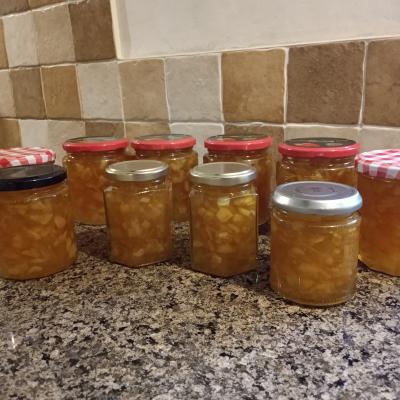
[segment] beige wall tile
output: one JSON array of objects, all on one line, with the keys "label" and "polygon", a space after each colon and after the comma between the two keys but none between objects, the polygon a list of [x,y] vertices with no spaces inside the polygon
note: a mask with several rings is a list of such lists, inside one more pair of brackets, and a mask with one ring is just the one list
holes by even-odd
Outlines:
[{"label": "beige wall tile", "polygon": [[29,4],[32,9],[43,6],[59,3],[60,2],[65,0],[28,0],[29,2]]},{"label": "beige wall tile", "polygon": [[17,119],[12,119],[0,118],[0,148],[20,147],[21,143],[19,123]]},{"label": "beige wall tile", "polygon": [[120,76],[122,91],[124,113],[126,120],[137,120],[141,121],[150,120],[168,120],[168,113],[166,99],[163,60],[152,59],[150,60],[132,61],[124,62],[119,64]]},{"label": "beige wall tile", "polygon": [[5,15],[10,13],[21,12],[27,10],[29,7],[28,0],[1,0],[0,3],[0,15]]},{"label": "beige wall tile", "polygon": [[360,136],[361,152],[373,150],[392,148],[400,148],[400,129],[394,129],[371,127],[364,127],[361,131]]},{"label": "beige wall tile", "polygon": [[12,82],[10,76],[9,70],[2,70],[0,73],[0,117],[15,117],[16,113],[15,110],[15,106],[12,86]]},{"label": "beige wall tile", "polygon": [[363,122],[368,124],[379,125],[400,126],[400,40],[385,40],[381,41],[373,42],[368,45],[366,72],[365,104]]},{"label": "beige wall tile", "polygon": [[0,19],[0,68],[7,68],[8,66],[8,59],[5,44],[4,30],[3,21],[4,20]]},{"label": "beige wall tile", "polygon": [[249,121],[283,122],[284,86],[284,73],[285,55],[284,51],[279,49],[267,51],[252,51],[225,53],[222,56],[223,94],[223,107],[225,120],[234,122]]},{"label": "beige wall tile", "polygon": [[61,119],[78,119],[81,117],[79,97],[78,94],[76,74],[75,66],[57,66],[55,67],[44,67],[41,69],[42,73],[42,77],[43,89],[47,113],[48,118]]},{"label": "beige wall tile", "polygon": [[326,126],[304,125],[287,125],[285,129],[285,140],[297,138],[308,137],[333,137],[349,139],[357,141],[359,140],[359,128],[355,127],[340,127]]},{"label": "beige wall tile", "polygon": [[104,121],[86,121],[85,126],[86,136],[109,136],[124,137],[124,123],[121,121],[116,122]]},{"label": "beige wall tile", "polygon": [[8,16],[3,19],[5,41],[8,57],[9,67],[21,66],[29,66],[38,65],[37,46],[36,30],[33,19],[33,13],[23,13],[23,14]]},{"label": "beige wall tile", "polygon": [[287,122],[314,122],[344,124],[358,124],[361,102],[363,73],[362,69],[364,53],[364,44],[360,42],[336,44],[338,43],[311,46],[297,47],[289,49],[288,78],[288,99]]},{"label": "beige wall tile", "polygon": [[159,134],[166,134],[170,133],[170,128],[168,123],[164,122],[126,122],[125,125],[126,133],[126,137],[131,139],[140,136],[144,135]]},{"label": "beige wall tile", "polygon": [[197,56],[170,58],[166,60],[166,75],[167,91],[170,114],[171,121],[221,121],[222,114],[221,105],[221,95],[220,90],[221,86],[219,70],[219,57],[216,55],[203,55]]},{"label": "beige wall tile", "polygon": [[69,4],[70,15],[74,40],[75,52],[77,61],[85,61],[115,58],[115,51],[112,26],[112,20],[109,0],[86,0],[82,2]]},{"label": "beige wall tile", "polygon": [[24,119],[20,121],[20,128],[21,142],[22,146],[27,147],[39,146],[49,148],[48,131],[48,120],[42,120]]},{"label": "beige wall tile", "polygon": [[82,105],[82,113],[84,118],[89,119],[122,119],[122,106],[119,79],[118,66],[116,62],[103,62],[101,63],[95,63],[81,64],[77,66],[78,80],[79,87]]},{"label": "beige wall tile", "polygon": [[46,116],[41,82],[40,67],[35,68],[26,68],[10,70],[10,74],[13,88],[16,112],[16,116],[19,118],[45,118]]},{"label": "beige wall tile", "polygon": [[41,9],[33,12],[37,33],[38,56],[40,64],[50,64],[67,62],[71,62],[75,60],[71,22],[67,5],[61,5],[56,7]]}]

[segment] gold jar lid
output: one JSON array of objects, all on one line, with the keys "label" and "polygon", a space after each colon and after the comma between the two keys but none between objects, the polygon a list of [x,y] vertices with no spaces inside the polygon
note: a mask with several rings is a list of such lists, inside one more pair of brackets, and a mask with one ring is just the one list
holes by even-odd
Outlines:
[{"label": "gold jar lid", "polygon": [[153,180],[167,175],[168,171],[168,165],[162,162],[155,160],[133,160],[129,161],[125,161],[112,164],[106,168],[106,176],[111,180],[127,182],[140,182]]}]

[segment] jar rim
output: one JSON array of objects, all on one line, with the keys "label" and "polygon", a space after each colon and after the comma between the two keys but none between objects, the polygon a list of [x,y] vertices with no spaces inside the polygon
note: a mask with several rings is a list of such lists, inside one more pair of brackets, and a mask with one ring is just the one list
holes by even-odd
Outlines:
[{"label": "jar rim", "polygon": [[131,146],[136,150],[166,150],[183,149],[192,148],[196,144],[196,140],[193,136],[182,134],[156,134],[152,135],[147,135],[141,136],[136,138],[131,141]]},{"label": "jar rim", "polygon": [[110,180],[125,182],[143,182],[157,179],[167,175],[168,171],[168,165],[160,161],[154,160],[132,160],[128,161],[124,161],[111,164],[106,168],[106,175]]},{"label": "jar rim", "polygon": [[269,148],[272,144],[272,138],[271,136],[256,134],[249,134],[245,134],[225,135],[215,135],[208,138],[204,141],[204,145],[207,149],[212,150],[238,151],[242,150],[260,150]]},{"label": "jar rim", "polygon": [[111,136],[95,136],[89,137],[78,137],[66,140],[63,145],[63,149],[68,153],[83,152],[98,152],[116,150],[120,149],[124,149],[128,146],[129,142],[127,138],[119,138]]}]

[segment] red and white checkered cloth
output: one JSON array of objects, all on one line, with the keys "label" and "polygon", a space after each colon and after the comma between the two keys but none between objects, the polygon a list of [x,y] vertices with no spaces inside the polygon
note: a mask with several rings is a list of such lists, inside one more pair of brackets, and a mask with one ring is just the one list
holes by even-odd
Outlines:
[{"label": "red and white checkered cloth", "polygon": [[50,162],[54,162],[56,155],[54,151],[49,149],[38,147],[25,147],[23,148],[16,148],[0,149],[0,168],[6,168],[27,165],[42,164]]},{"label": "red and white checkered cloth", "polygon": [[400,179],[400,149],[387,149],[383,150],[377,150],[361,153],[356,158],[356,165],[357,171],[365,175],[386,179]]}]

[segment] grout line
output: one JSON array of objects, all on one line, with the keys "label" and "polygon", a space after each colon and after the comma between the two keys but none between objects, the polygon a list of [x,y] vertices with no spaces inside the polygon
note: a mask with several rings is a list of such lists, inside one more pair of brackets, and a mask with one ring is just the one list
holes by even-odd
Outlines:
[{"label": "grout line", "polygon": [[45,96],[44,87],[43,79],[42,68],[39,67],[40,78],[41,88],[42,95],[44,106],[46,119],[48,119],[48,115],[47,104]]},{"label": "grout line", "polygon": [[223,81],[222,62],[222,52],[217,55],[218,59],[218,64],[219,84],[219,93],[220,113],[220,118],[222,122],[224,122],[224,118],[223,99]]},{"label": "grout line", "polygon": [[283,121],[285,125],[287,122],[287,118],[288,98],[288,74],[289,54],[289,48],[284,48],[286,49],[283,49],[285,53],[284,68],[284,94],[283,103],[284,101],[283,108],[284,110]]},{"label": "grout line", "polygon": [[[78,95],[80,108],[81,118],[82,120],[86,120],[84,113],[82,95],[81,90],[80,79],[78,71],[78,66],[79,65],[75,64],[74,65],[76,80]],[[86,128],[85,130],[85,135],[86,133]]]},{"label": "grout line", "polygon": [[169,102],[168,92],[167,77],[167,72],[166,59],[162,59],[163,64],[164,78],[165,97],[166,101],[167,110],[168,116],[168,120],[165,122],[170,123],[171,121],[171,110]]},{"label": "grout line", "polygon": [[360,127],[362,127],[363,123],[363,119],[365,108],[365,103],[366,83],[367,73],[366,69],[368,53],[368,43],[364,42],[365,47],[364,50],[362,69],[362,87],[361,100],[359,118],[358,124],[359,122]]}]

